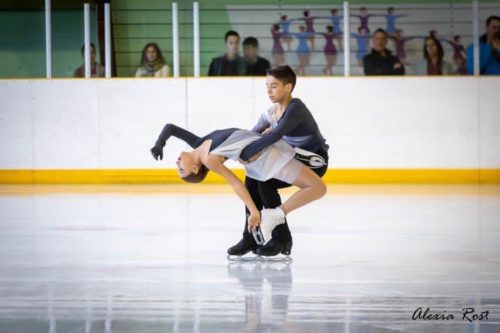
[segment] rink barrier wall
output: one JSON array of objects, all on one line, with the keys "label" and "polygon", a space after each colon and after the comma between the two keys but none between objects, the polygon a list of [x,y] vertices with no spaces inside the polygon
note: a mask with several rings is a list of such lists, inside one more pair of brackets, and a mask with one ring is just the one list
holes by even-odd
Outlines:
[{"label": "rink barrier wall", "polygon": [[[149,150],[165,123],[175,123],[201,136],[216,129],[231,127],[250,128],[270,105],[265,88],[265,78],[234,78],[100,79],[58,79],[0,80],[0,183],[152,183],[179,182],[175,170],[175,161],[180,151],[188,149],[187,145],[177,140],[170,140],[165,148],[165,158],[160,162],[152,159]],[[302,99],[314,115],[330,147],[330,168],[324,180],[331,183],[499,183],[500,161],[500,110],[497,97],[500,90],[500,77],[428,77],[368,78],[362,77],[340,78],[299,77],[294,95]],[[238,170],[242,166],[229,160],[227,166]],[[217,183],[221,180],[211,175],[207,181]]]},{"label": "rink barrier wall", "polygon": [[[500,184],[500,170],[494,169],[461,170],[457,169],[422,169],[406,170],[402,169],[384,170],[366,169],[362,170],[356,169],[329,169],[323,177],[324,183],[333,184],[479,184]],[[161,169],[159,170],[0,170],[0,184],[182,184],[186,183],[178,175],[176,169]],[[222,177],[210,171],[203,183],[208,184],[221,184],[226,182]],[[240,180],[244,180],[245,173],[243,169],[232,169]]]}]

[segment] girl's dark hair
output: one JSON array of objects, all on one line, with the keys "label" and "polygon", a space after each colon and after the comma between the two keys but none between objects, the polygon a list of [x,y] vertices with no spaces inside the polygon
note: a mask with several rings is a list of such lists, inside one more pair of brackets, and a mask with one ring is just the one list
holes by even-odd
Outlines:
[{"label": "girl's dark hair", "polygon": [[163,56],[159,47],[156,43],[149,43],[145,45],[142,51],[141,64],[143,65],[147,63],[148,62],[146,54],[149,47],[153,47],[155,50],[157,54],[157,58],[162,62],[165,63]]},{"label": "girl's dark hair", "polygon": [[192,173],[187,176],[180,178],[187,182],[192,183],[198,183],[202,181],[206,178],[207,175],[209,170],[206,166],[202,164],[197,174]]},{"label": "girl's dark hair", "polygon": [[279,65],[281,66],[276,66],[267,70],[267,75],[273,76],[285,85],[289,83],[292,84],[292,92],[294,88],[296,83],[296,75],[292,68],[290,66],[286,65]]},{"label": "girl's dark hair", "polygon": [[430,37],[425,38],[424,42],[423,51],[424,59],[428,61],[430,60],[430,56],[427,51],[426,44],[428,40],[431,40],[436,44],[438,52],[438,63],[441,64],[444,56],[444,50],[441,43],[436,38],[432,37],[428,36]]},{"label": "girl's dark hair", "polygon": [[330,25],[326,27],[327,31],[329,32],[333,32],[333,26]]}]

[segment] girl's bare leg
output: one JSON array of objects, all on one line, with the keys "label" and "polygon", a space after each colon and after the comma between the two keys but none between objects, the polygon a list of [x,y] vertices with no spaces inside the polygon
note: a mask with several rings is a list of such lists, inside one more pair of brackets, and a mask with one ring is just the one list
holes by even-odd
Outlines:
[{"label": "girl's bare leg", "polygon": [[315,51],[315,38],[313,37],[308,38],[309,41],[311,46],[312,51]]},{"label": "girl's bare leg", "polygon": [[322,197],[326,194],[327,190],[326,186],[322,179],[306,166],[302,166],[300,174],[292,184],[300,188],[297,192],[296,192],[282,204],[281,208],[286,215],[294,210],[310,203]]}]

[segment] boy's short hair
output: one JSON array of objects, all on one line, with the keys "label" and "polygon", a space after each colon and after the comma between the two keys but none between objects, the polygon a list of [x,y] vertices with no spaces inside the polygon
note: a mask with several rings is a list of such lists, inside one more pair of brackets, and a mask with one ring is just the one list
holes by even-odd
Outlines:
[{"label": "boy's short hair", "polygon": [[296,84],[296,75],[292,68],[290,66],[286,65],[279,65],[281,66],[276,66],[267,70],[267,75],[273,76],[285,85],[290,83],[292,86],[292,92]]},{"label": "boy's short hair", "polygon": [[385,29],[379,28],[375,30],[373,34],[373,36],[377,33],[381,33],[385,35],[386,38],[388,38],[388,33],[384,30]]},{"label": "boy's short hair", "polygon": [[226,43],[227,41],[227,39],[231,36],[235,36],[239,38],[240,38],[239,34],[235,31],[234,30],[230,30],[226,32],[224,40],[225,40]]},{"label": "boy's short hair", "polygon": [[246,37],[243,42],[243,46],[251,46],[256,48],[260,47],[259,46],[258,40],[254,37]]},{"label": "boy's short hair", "polygon": [[500,21],[500,17],[495,15],[491,15],[493,16],[489,16],[486,21],[486,26],[489,26],[490,24],[493,20]]}]

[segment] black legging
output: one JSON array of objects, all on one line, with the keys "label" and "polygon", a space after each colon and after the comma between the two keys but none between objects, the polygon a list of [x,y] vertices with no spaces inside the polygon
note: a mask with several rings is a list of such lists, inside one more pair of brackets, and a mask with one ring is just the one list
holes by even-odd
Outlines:
[{"label": "black legging", "polygon": [[[245,179],[245,186],[250,194],[256,206],[259,211],[265,208],[274,208],[279,207],[282,203],[281,198],[278,192],[278,189],[290,187],[292,185],[277,179],[273,179],[263,182],[247,177]],[[285,223],[277,226],[272,232],[272,238],[281,242],[286,242],[292,239],[288,225],[285,218]],[[329,160],[328,152],[324,150],[320,150],[315,153],[325,158],[326,165],[317,169],[311,169],[321,178],[326,172],[328,168],[328,158]],[[243,237],[249,239],[253,236],[247,231],[247,218],[245,219],[245,228],[243,232]],[[249,211],[247,207],[245,207],[247,217],[249,216]]]}]

